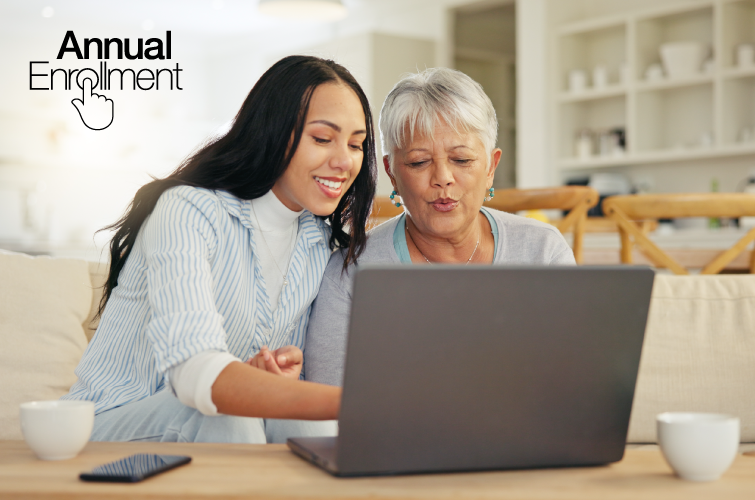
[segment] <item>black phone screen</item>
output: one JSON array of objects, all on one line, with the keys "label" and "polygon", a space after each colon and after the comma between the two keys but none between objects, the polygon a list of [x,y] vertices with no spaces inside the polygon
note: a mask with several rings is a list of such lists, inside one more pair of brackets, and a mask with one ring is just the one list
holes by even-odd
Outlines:
[{"label": "black phone screen", "polygon": [[80,479],[86,481],[121,482],[137,482],[157,474],[190,462],[191,458],[187,456],[161,455],[154,454],[137,454],[96,467],[91,472],[79,474]]}]

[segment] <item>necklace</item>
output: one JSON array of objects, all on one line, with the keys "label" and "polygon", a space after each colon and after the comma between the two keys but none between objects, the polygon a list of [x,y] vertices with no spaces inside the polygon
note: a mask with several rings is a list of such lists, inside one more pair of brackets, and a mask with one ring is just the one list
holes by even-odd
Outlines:
[{"label": "necklace", "polygon": [[[419,248],[408,230],[408,225],[405,225],[405,230],[410,239],[415,247],[426,261],[428,264],[433,264],[422,252]],[[469,258],[464,265],[468,265],[471,261],[476,252],[480,242],[480,237],[478,234],[478,239],[473,251]]]},{"label": "necklace", "polygon": [[[277,262],[276,258],[266,241],[263,231],[256,215],[256,211],[254,207],[254,203],[250,202],[255,220],[259,229],[259,233],[261,234],[264,244],[271,256],[276,267],[283,278],[283,287],[286,287],[289,283],[287,278],[287,274],[283,273]],[[292,242],[291,247],[295,242],[295,238],[296,230],[294,229],[291,234],[292,234]],[[289,256],[289,263],[293,253],[293,247]],[[286,267],[288,270],[288,265]]]}]

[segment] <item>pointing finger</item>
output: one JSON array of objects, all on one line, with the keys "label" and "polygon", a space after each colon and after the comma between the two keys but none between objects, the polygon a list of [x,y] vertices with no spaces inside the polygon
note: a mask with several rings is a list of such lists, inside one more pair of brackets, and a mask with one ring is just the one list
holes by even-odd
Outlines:
[{"label": "pointing finger", "polygon": [[87,99],[92,97],[92,86],[93,84],[91,79],[89,78],[84,78],[83,81],[83,99],[85,103]]}]

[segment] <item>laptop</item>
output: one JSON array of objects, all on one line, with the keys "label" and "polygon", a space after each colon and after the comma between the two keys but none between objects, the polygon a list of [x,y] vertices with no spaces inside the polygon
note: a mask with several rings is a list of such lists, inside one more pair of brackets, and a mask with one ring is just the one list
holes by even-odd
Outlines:
[{"label": "laptop", "polygon": [[645,267],[579,267],[423,266],[364,266],[355,273],[338,437],[292,438],[286,443],[293,452],[336,476],[353,476],[599,465],[621,460],[623,456],[653,282],[655,272]]}]

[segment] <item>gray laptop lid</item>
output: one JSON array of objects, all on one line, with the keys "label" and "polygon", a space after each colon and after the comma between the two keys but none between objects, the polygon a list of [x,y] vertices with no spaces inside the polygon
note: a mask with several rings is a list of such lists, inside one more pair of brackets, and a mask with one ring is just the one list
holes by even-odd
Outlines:
[{"label": "gray laptop lid", "polygon": [[337,451],[338,471],[345,475],[493,469],[598,464],[620,460],[623,455],[654,274],[651,269],[635,267],[384,266],[360,268],[355,277]]}]

